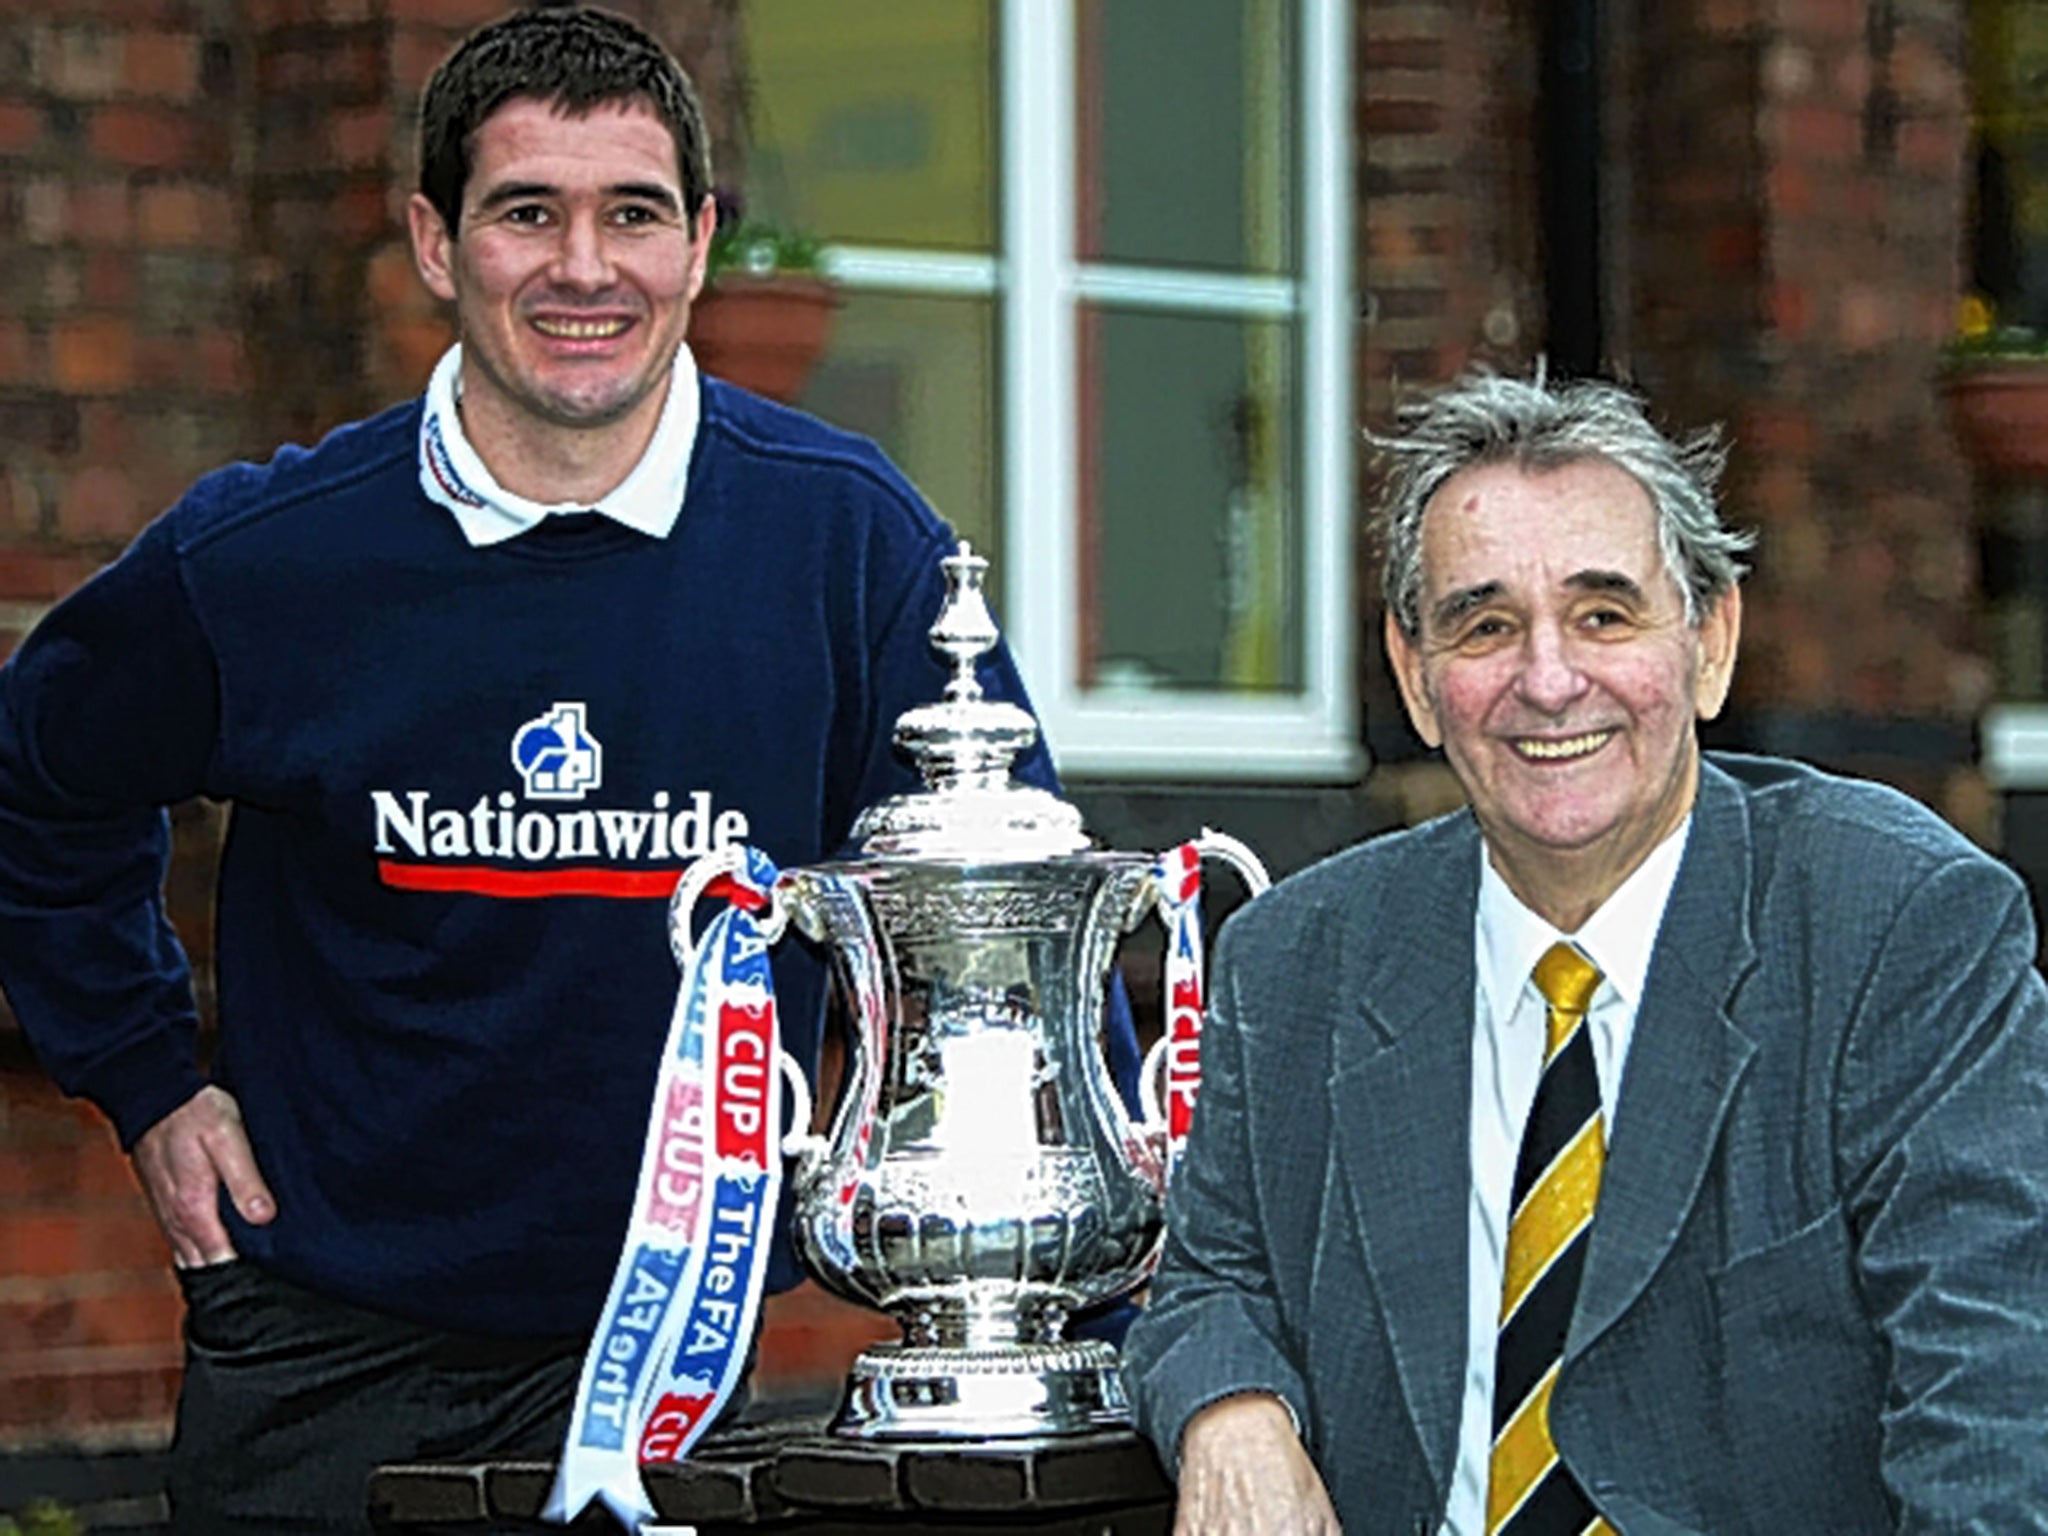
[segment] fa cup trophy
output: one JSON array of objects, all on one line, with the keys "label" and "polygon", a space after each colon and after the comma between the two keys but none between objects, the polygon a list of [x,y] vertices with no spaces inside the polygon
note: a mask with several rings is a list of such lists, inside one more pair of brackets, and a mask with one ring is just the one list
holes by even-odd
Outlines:
[{"label": "fa cup trophy", "polygon": [[[888,1313],[903,1327],[903,1340],[870,1348],[856,1360],[833,1431],[853,1437],[966,1439],[1070,1433],[1130,1422],[1113,1347],[1065,1336],[1070,1314],[1138,1286],[1157,1259],[1172,1121],[1185,1122],[1199,1021],[1200,942],[1191,911],[1202,853],[1228,858],[1255,893],[1267,883],[1256,858],[1234,840],[1209,833],[1167,856],[1095,849],[1070,803],[1012,777],[1012,761],[1036,740],[1036,723],[1020,707],[983,698],[974,664],[998,639],[981,587],[987,563],[964,545],[943,562],[950,588],[931,640],[955,669],[941,700],[903,714],[895,737],[920,763],[925,788],[871,806],[855,824],[855,857],[781,872],[768,896],[770,939],[790,920],[831,952],[851,1023],[845,1082],[826,1137],[805,1140],[795,1174],[796,1242],[810,1269],[835,1294]],[[1119,941],[1157,907],[1183,915],[1169,939],[1169,981],[1176,939],[1183,953],[1173,1024],[1146,1064],[1147,1118],[1134,1124],[1112,1086],[1102,1045],[1107,991]],[[708,859],[676,893],[674,935],[687,953],[692,904],[720,874]],[[1167,1113],[1149,1090],[1161,1052],[1172,1054]]]}]

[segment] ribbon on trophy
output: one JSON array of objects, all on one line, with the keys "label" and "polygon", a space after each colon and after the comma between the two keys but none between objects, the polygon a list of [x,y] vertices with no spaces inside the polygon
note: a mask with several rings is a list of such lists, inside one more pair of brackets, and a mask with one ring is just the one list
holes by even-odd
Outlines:
[{"label": "ribbon on trophy", "polygon": [[[1201,1084],[1200,1044],[1206,1010],[1206,989],[1201,908],[1201,861],[1205,855],[1217,855],[1236,868],[1252,897],[1267,889],[1271,881],[1256,854],[1238,839],[1205,827],[1198,837],[1162,853],[1152,869],[1159,915],[1168,932],[1163,972],[1165,1027],[1140,1071],[1141,1100],[1148,1126],[1163,1127],[1167,1176],[1177,1168],[1185,1146]],[[1164,1057],[1165,1105],[1160,1106],[1156,1084],[1161,1053]]]},{"label": "ribbon on trophy", "polygon": [[1166,1083],[1164,1112],[1168,1170],[1175,1168],[1183,1151],[1201,1081],[1200,1041],[1205,1010],[1200,850],[1191,840],[1163,853],[1155,867],[1161,917],[1167,930],[1163,983],[1165,1010],[1164,1036]]},{"label": "ribbon on trophy", "polygon": [[[671,938],[682,972],[646,1132],[631,1220],[606,1303],[584,1362],[566,1443],[544,1518],[565,1524],[598,1499],[631,1531],[653,1516],[639,1468],[682,1458],[717,1418],[739,1383],[753,1335],[782,1180],[781,1082],[789,1077],[799,1135],[809,1127],[809,1093],[799,1069],[780,1049],[769,952],[783,925],[772,894],[778,871],[762,852],[743,847],[706,855],[691,864],[671,901]],[[704,895],[726,901],[698,942],[691,941],[691,910]]]}]

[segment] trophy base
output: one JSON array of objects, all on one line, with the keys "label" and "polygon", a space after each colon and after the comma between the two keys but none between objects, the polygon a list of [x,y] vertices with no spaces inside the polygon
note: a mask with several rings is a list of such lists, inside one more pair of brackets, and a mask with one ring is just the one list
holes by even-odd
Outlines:
[{"label": "trophy base", "polygon": [[880,1344],[863,1351],[850,1372],[844,1400],[829,1432],[852,1439],[972,1440],[1078,1434],[1109,1428],[1129,1428],[1132,1420],[1115,1349],[1099,1340],[978,1349]]}]

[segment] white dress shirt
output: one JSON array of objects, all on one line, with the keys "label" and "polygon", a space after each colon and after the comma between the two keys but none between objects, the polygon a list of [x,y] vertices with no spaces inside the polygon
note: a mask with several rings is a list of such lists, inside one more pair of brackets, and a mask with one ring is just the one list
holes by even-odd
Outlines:
[{"label": "white dress shirt", "polygon": [[700,412],[697,369],[687,343],[679,346],[661,418],[642,458],[622,482],[597,502],[541,504],[501,487],[467,439],[458,410],[461,348],[457,342],[440,359],[427,387],[419,445],[419,476],[423,494],[451,512],[472,547],[496,544],[522,533],[549,515],[596,512],[657,539],[666,537],[680,513]]},{"label": "white dress shirt", "polygon": [[1537,960],[1560,938],[1574,943],[1604,974],[1587,1013],[1604,1117],[1612,1130],[1628,1048],[1658,932],[1691,827],[1689,815],[1574,934],[1562,934],[1518,900],[1481,849],[1482,869],[1474,932],[1476,971],[1472,1058],[1471,1168],[1468,1361],[1458,1452],[1442,1536],[1483,1536],[1490,1456],[1495,1353],[1512,1182],[1523,1132],[1540,1079],[1546,1034],[1546,1005],[1531,976]]}]

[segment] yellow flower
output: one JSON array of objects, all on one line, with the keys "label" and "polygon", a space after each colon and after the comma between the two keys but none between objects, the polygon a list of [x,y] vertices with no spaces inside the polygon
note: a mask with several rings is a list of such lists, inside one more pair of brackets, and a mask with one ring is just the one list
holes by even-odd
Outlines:
[{"label": "yellow flower", "polygon": [[1963,296],[1958,307],[1957,333],[1963,340],[1974,341],[1986,336],[1993,330],[1995,315],[1992,304],[1980,295],[1973,293]]}]

